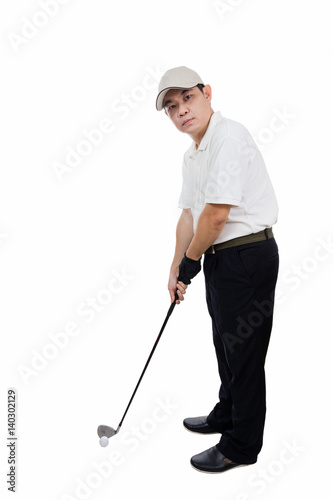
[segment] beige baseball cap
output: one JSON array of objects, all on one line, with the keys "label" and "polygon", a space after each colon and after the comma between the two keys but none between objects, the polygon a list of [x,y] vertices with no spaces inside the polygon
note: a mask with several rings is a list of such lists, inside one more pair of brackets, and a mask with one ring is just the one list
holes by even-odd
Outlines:
[{"label": "beige baseball cap", "polygon": [[156,109],[160,112],[163,108],[163,104],[164,98],[167,93],[170,89],[189,89],[194,87],[198,84],[202,84],[205,85],[199,74],[187,67],[183,66],[179,66],[171,69],[167,71],[162,77],[160,81],[158,89],[158,93],[156,101]]}]

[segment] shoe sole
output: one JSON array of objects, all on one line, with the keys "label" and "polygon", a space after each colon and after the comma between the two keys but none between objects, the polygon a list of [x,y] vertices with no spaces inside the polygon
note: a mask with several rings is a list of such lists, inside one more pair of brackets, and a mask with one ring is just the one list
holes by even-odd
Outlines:
[{"label": "shoe sole", "polygon": [[255,465],[253,464],[240,464],[234,467],[232,467],[222,471],[207,471],[199,469],[196,467],[190,462],[191,467],[196,471],[208,474],[220,474],[237,468],[246,467],[250,465]]}]

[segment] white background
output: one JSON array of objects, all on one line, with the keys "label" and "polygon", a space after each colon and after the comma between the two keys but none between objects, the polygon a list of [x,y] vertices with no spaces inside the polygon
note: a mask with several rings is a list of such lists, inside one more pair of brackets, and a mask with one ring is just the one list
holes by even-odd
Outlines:
[{"label": "white background", "polygon": [[[17,499],[126,499],[135,497],[243,500],[317,497],[319,489],[329,489],[332,410],[329,406],[331,390],[331,275],[333,263],[331,201],[332,136],[331,61],[332,49],[330,1],[227,0],[219,2],[196,0],[143,1],[70,0],[51,10],[49,1],[7,1],[1,2],[1,75],[0,296],[1,312],[0,473],[0,497],[13,498],[7,490],[7,389],[14,388],[17,393]],[[256,465],[220,475],[201,474],[190,467],[190,457],[216,444],[216,436],[199,436],[183,430],[182,419],[207,413],[217,401],[219,382],[201,272],[189,288],[185,302],[175,309],[122,428],[106,448],[100,448],[96,431],[99,423],[117,427],[169,307],[167,280],[174,249],[183,154],[191,139],[179,133],[165,115],[154,110],[158,79],[165,70],[180,64],[195,69],[213,89],[212,109],[246,125],[260,146],[280,204],[279,220],[274,230],[280,253],[280,270],[273,331],[266,363],[268,404],[264,444]],[[59,177],[54,169],[55,161],[64,164],[70,148],[76,149],[88,132],[107,119],[113,122],[113,129],[68,171]],[[100,301],[93,317],[80,315],[92,297]],[[268,130],[277,111],[285,116],[278,131]],[[76,324],[76,337],[64,332],[69,323]],[[113,281],[113,292],[105,292],[117,272],[126,278]],[[51,337],[62,339],[63,347],[57,347]]]}]

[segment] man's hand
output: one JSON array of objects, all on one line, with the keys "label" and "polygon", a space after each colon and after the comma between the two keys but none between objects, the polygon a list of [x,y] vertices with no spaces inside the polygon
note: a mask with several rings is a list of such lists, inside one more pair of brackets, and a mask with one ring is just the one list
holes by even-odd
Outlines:
[{"label": "man's hand", "polygon": [[176,301],[177,305],[181,303],[179,302],[184,300],[184,295],[186,292],[187,285],[180,281],[178,281],[178,271],[177,270],[170,272],[168,287],[169,292],[170,294],[171,302],[173,303],[175,299],[175,296],[176,290],[179,300]]},{"label": "man's hand", "polygon": [[179,275],[178,279],[185,283],[187,285],[191,284],[191,279],[192,279],[200,272],[201,268],[201,256],[199,260],[194,260],[187,257],[186,252],[185,252],[184,256],[179,266]]}]

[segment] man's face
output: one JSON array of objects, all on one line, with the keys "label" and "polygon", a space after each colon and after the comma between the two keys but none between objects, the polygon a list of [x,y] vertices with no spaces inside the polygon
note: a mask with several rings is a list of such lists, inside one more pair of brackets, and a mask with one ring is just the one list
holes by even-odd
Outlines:
[{"label": "man's face", "polygon": [[164,99],[164,106],[165,112],[179,130],[192,136],[196,136],[198,134],[206,127],[212,113],[213,112],[210,105],[211,99],[211,86],[205,85],[202,93],[198,87],[194,87],[190,89],[171,89],[166,95]]}]

